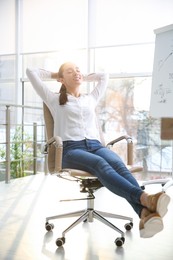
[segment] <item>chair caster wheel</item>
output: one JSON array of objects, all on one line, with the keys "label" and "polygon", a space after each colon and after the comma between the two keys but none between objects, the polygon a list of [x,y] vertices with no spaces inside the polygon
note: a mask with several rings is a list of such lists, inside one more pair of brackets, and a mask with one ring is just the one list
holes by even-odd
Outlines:
[{"label": "chair caster wheel", "polygon": [[126,223],[124,226],[127,231],[130,231],[133,227],[133,223],[131,221],[130,223]]},{"label": "chair caster wheel", "polygon": [[118,247],[120,247],[124,244],[125,240],[125,238],[123,237],[119,238],[116,238],[115,243]]},{"label": "chair caster wheel", "polygon": [[60,237],[62,238],[57,238],[56,243],[57,246],[60,247],[64,245],[65,243],[65,237]]},{"label": "chair caster wheel", "polygon": [[45,225],[46,230],[48,231],[52,231],[53,227],[54,229],[54,224],[49,224],[48,221]]}]

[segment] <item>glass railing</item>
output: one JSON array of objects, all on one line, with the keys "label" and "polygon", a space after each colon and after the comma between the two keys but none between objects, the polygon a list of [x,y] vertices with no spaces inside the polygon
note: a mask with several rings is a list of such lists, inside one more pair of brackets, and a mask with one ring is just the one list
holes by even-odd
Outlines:
[{"label": "glass railing", "polygon": [[[0,121],[0,181],[5,181],[7,184],[10,180],[10,179],[22,177],[43,172],[47,173],[47,168],[46,164],[45,157],[41,152],[42,145],[45,143],[45,136],[44,125],[43,120],[38,121],[34,122],[25,122],[25,110],[32,110],[34,114],[39,114],[41,119],[42,108],[16,105],[10,105],[12,104],[4,105],[0,104],[0,108],[1,114],[4,114],[4,122]],[[16,118],[16,113],[18,115]]]}]

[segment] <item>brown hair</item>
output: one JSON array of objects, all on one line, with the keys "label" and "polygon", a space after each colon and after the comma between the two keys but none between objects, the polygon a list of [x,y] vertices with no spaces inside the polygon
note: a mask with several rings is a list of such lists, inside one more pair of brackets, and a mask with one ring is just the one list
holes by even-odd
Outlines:
[{"label": "brown hair", "polygon": [[[59,93],[60,93],[59,100],[59,104],[61,105],[65,105],[68,100],[66,89],[65,85],[63,84],[62,83]],[[67,63],[65,63],[60,66],[58,74],[59,74],[59,77],[63,77],[63,75],[64,65]]]},{"label": "brown hair", "polygon": [[67,94],[66,91],[66,86],[65,88],[64,84],[62,84],[59,92],[60,93],[59,100],[59,104],[61,105],[65,105],[68,100]]}]

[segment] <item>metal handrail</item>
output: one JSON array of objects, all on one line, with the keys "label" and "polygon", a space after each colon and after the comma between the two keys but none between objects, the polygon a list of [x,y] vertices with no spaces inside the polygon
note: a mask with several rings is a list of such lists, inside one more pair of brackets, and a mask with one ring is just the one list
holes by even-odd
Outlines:
[{"label": "metal handrail", "polygon": [[[10,157],[10,145],[16,142],[11,142],[10,137],[10,130],[12,126],[13,125],[17,126],[18,124],[11,124],[10,115],[10,109],[11,107],[24,108],[37,109],[42,110],[42,108],[40,107],[26,106],[22,105],[8,104],[0,104],[1,108],[2,106],[6,107],[6,118],[5,120],[6,122],[2,124],[1,125],[5,126],[6,138],[5,142],[0,142],[0,144],[5,144],[6,146],[6,160],[1,163],[4,163],[5,161],[5,182],[8,183],[9,183],[11,178],[10,173],[10,165],[12,161],[11,158]],[[33,123],[33,140],[31,141],[33,144],[33,157],[32,155],[33,163],[33,174],[37,174],[37,158],[39,158],[41,157],[37,155],[37,146],[39,142],[44,142],[45,140],[46,139],[38,141],[37,136],[37,129],[39,125],[35,122]],[[45,174],[47,174],[47,164],[45,159],[44,171],[45,169]],[[18,141],[23,144],[26,142],[22,140]],[[22,122],[21,126],[23,127],[26,125]],[[32,124],[26,124],[31,126]],[[13,160],[13,161],[17,161],[18,160]]]},{"label": "metal handrail", "polygon": [[37,109],[42,110],[42,108],[41,107],[37,107],[33,106],[35,107],[31,106],[22,105],[10,104],[11,103],[7,104],[0,103],[0,106],[7,107],[13,107],[24,108]]}]

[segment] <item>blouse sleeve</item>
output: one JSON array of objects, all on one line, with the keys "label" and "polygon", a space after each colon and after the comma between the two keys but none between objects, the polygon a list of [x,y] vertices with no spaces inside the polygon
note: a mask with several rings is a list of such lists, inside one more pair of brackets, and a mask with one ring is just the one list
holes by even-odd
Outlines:
[{"label": "blouse sleeve", "polygon": [[26,73],[26,74],[32,85],[37,93],[46,104],[50,102],[51,99],[54,95],[55,94],[51,91],[49,89],[45,83],[44,80],[47,79],[51,79],[51,72],[41,69],[31,69],[27,68]]},{"label": "blouse sleeve", "polygon": [[84,77],[84,80],[88,82],[96,82],[96,86],[94,88],[91,92],[90,94],[95,100],[96,101],[98,102],[105,92],[108,82],[109,78],[109,74],[105,73],[94,73],[90,74]]}]

